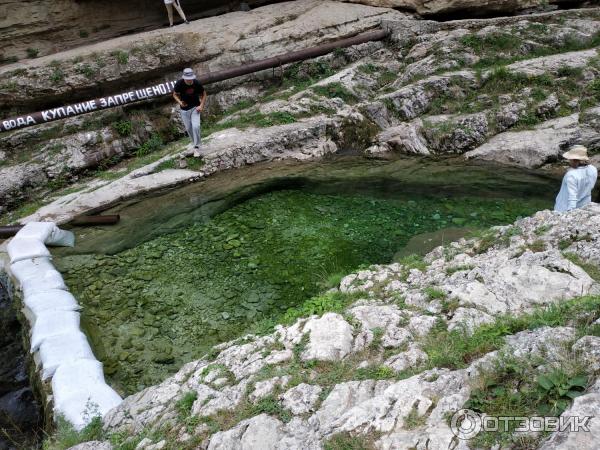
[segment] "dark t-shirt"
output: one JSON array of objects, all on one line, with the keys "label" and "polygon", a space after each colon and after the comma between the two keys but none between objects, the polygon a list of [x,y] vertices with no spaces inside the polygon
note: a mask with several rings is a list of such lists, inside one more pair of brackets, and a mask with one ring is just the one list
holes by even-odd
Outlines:
[{"label": "dark t-shirt", "polygon": [[189,85],[185,83],[185,82],[182,78],[175,83],[174,92],[178,94],[181,100],[186,103],[185,107],[180,108],[184,110],[189,110],[200,105],[200,99],[204,92],[204,88],[201,83],[197,80],[193,80],[193,84]]}]

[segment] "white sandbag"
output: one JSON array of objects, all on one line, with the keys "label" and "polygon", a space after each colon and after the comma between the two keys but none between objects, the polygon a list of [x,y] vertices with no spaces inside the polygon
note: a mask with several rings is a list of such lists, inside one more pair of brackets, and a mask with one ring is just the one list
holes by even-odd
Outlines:
[{"label": "white sandbag", "polygon": [[60,229],[55,226],[50,236],[45,241],[46,245],[69,247],[74,247],[75,243],[75,238],[74,234],[70,231]]},{"label": "white sandbag", "polygon": [[17,233],[17,237],[21,238],[32,239],[36,239],[44,243],[49,238],[56,226],[53,222],[29,222],[24,225]]},{"label": "white sandbag", "polygon": [[65,334],[72,334],[80,331],[80,315],[78,312],[70,311],[46,310],[37,315],[31,331],[31,339],[30,348],[32,353],[38,350],[43,341],[53,336]]},{"label": "white sandbag", "polygon": [[55,372],[57,368],[63,364],[71,363],[80,359],[95,359],[86,337],[82,332],[79,331],[74,333],[58,335],[50,337],[44,340],[39,348],[39,352],[42,368],[42,379],[44,380],[52,376]]},{"label": "white sandbag", "polygon": [[10,241],[7,245],[7,249],[10,259],[11,264],[23,260],[41,257],[51,257],[50,253],[42,241],[32,238],[21,238],[17,236]]},{"label": "white sandbag", "polygon": [[116,392],[106,384],[100,385],[91,386],[87,394],[77,395],[62,401],[60,406],[55,405],[54,410],[56,415],[61,415],[73,425],[75,429],[80,430],[86,426],[95,416],[103,416],[122,402],[122,400]]},{"label": "white sandbag", "polygon": [[28,279],[35,278],[39,278],[40,274],[55,269],[51,262],[51,258],[45,257],[37,258],[20,261],[11,264],[10,270],[15,277],[21,283]]},{"label": "white sandbag", "polygon": [[96,384],[105,384],[105,380],[101,361],[86,359],[81,359],[61,365],[56,371],[52,380],[52,390],[54,397],[54,402],[55,406],[61,406],[64,400],[70,399],[73,395],[84,393],[89,391],[89,386]]},{"label": "white sandbag", "polygon": [[103,416],[111,409],[119,405],[123,399],[105,383],[102,365],[99,361],[87,360],[76,360],[78,361],[62,365],[57,369],[52,380],[52,390],[54,398],[54,405],[55,413],[62,415],[79,429],[86,425],[89,420],[98,415]]},{"label": "white sandbag", "polygon": [[74,235],[71,231],[62,230],[56,226],[56,224],[52,222],[28,222],[16,235],[17,238],[36,239],[48,245],[63,246],[74,246]]},{"label": "white sandbag", "polygon": [[39,292],[43,292],[55,289],[68,290],[61,275],[56,270],[48,257],[35,258],[19,261],[12,264],[10,270],[20,283],[25,297]]},{"label": "white sandbag", "polygon": [[50,270],[39,274],[41,275],[37,278],[30,278],[21,283],[21,288],[25,297],[28,297],[39,293],[46,292],[58,289],[67,291],[67,287],[60,273],[55,270]]},{"label": "white sandbag", "polygon": [[108,385],[101,385],[93,389],[88,396],[80,398],[78,397],[73,397],[67,401],[63,402],[62,407],[55,406],[54,410],[56,416],[60,415],[66,419],[78,430],[83,429],[95,416],[103,416],[109,411],[121,403],[120,397]]},{"label": "white sandbag", "polygon": [[58,289],[54,289],[24,297],[24,302],[25,306],[24,311],[28,319],[33,323],[38,316],[45,311],[51,310],[56,311],[79,311],[81,308],[72,294],[67,291]]}]

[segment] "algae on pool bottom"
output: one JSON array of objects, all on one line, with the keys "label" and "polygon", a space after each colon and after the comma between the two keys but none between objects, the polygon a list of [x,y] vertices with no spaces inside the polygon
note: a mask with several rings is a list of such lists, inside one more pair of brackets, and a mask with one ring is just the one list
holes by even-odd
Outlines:
[{"label": "algae on pool bottom", "polygon": [[186,362],[205,355],[213,345],[242,335],[261,319],[282,317],[286,310],[325,290],[327,279],[336,274],[347,274],[363,265],[388,262],[414,235],[450,227],[480,228],[509,222],[549,206],[546,201],[535,199],[507,199],[418,197],[412,200],[385,199],[362,195],[325,195],[293,190],[270,192],[242,203],[212,218],[208,223],[193,225],[172,234],[162,236],[115,255],[72,255],[56,260],[70,288],[83,306],[82,325],[90,337],[97,357],[104,363],[106,374],[114,387],[127,394],[159,382]]}]

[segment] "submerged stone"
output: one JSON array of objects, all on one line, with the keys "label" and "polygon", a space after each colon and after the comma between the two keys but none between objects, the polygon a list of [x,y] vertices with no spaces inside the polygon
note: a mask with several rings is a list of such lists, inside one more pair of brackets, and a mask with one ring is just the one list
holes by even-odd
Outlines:
[{"label": "submerged stone", "polygon": [[[440,230],[446,221],[460,221],[460,227],[476,228],[499,224],[508,217],[529,214],[548,205],[535,199],[452,197],[442,199],[428,196],[406,199],[402,194],[379,197],[373,193],[365,194],[343,189],[343,194],[317,193],[288,190],[270,192],[239,204],[204,223],[198,222],[98,261],[82,256],[62,257],[62,270],[68,284],[83,305],[86,316],[97,323],[98,330],[90,338],[95,351],[105,345],[101,360],[111,369],[107,373],[111,383],[126,394],[135,391],[141,379],[146,386],[160,381],[184,362],[201,357],[215,344],[246,333],[263,320],[277,322],[288,309],[321,292],[324,288],[323,280],[334,274],[351,272],[362,264],[385,263],[416,234]],[[85,277],[76,272],[83,262],[86,272]],[[441,239],[449,242],[451,232]],[[114,339],[106,343],[106,335]]]}]

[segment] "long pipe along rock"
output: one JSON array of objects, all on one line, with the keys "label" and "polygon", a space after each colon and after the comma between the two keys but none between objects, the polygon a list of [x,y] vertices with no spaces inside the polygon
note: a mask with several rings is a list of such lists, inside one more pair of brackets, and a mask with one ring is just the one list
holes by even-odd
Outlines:
[{"label": "long pipe along rock", "polygon": [[[171,94],[176,81],[167,81],[153,86],[132,90],[118,94],[94,99],[74,104],[54,108],[6,119],[0,122],[0,132],[5,132],[59,120],[100,110],[112,108]],[[201,75],[197,78],[203,85],[217,82],[296,62],[321,56],[340,48],[344,48],[372,41],[384,40],[390,34],[385,30],[376,30],[313,47],[253,62],[236,67],[215,72],[209,72]]]}]

